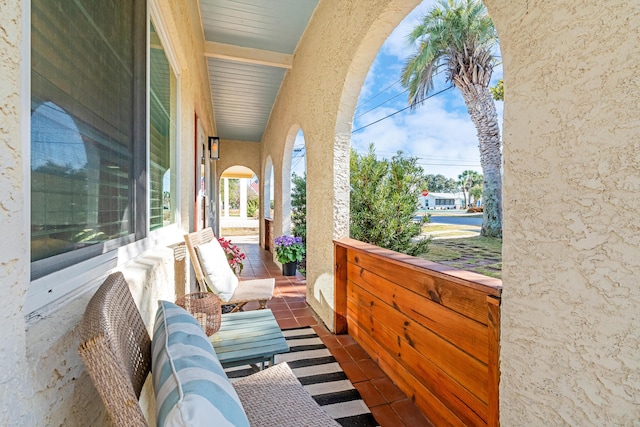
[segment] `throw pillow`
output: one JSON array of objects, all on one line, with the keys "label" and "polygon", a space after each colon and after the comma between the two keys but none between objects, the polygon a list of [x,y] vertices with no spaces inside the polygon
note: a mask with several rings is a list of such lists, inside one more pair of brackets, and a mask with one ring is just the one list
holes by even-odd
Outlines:
[{"label": "throw pillow", "polygon": [[199,245],[195,248],[198,254],[204,274],[204,278],[210,289],[220,297],[223,302],[228,302],[233,294],[238,284],[238,279],[229,265],[225,252],[215,237],[213,240],[205,244]]},{"label": "throw pillow", "polygon": [[208,339],[198,322],[184,309],[170,302],[159,301],[156,316],[152,344],[152,374],[156,405],[157,425],[161,427],[188,426],[250,426],[238,396],[225,373]]}]

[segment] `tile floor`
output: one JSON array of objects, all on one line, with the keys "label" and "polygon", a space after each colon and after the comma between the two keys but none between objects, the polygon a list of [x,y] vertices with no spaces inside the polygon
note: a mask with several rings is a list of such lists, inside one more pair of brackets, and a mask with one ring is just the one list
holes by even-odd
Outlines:
[{"label": "tile floor", "polygon": [[[254,239],[235,237],[229,238],[245,252],[247,258],[241,277],[248,278],[274,277],[276,281],[274,297],[267,305],[273,312],[281,328],[285,329],[306,326],[312,326],[344,370],[381,426],[405,427],[432,426],[430,422],[414,404],[384,373],[360,346],[348,335],[333,335],[324,325],[306,302],[306,284],[303,276],[286,277],[281,275],[281,270],[272,262],[270,253],[261,249]],[[255,309],[248,304],[245,309]]]}]

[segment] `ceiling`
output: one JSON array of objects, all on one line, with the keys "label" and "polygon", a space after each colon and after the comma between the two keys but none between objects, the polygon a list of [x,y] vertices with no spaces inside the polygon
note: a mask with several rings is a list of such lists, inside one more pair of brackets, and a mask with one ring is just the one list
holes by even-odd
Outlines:
[{"label": "ceiling", "polygon": [[200,0],[200,10],[205,39],[205,49],[218,136],[225,139],[260,142],[286,71],[291,68],[294,51],[317,5],[319,0]]}]

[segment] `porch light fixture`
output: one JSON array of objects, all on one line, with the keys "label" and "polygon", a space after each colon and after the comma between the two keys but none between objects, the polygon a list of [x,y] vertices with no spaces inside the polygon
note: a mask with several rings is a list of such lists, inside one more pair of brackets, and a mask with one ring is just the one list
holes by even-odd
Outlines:
[{"label": "porch light fixture", "polygon": [[209,154],[211,160],[219,160],[220,156],[220,138],[216,136],[209,136],[208,138]]}]

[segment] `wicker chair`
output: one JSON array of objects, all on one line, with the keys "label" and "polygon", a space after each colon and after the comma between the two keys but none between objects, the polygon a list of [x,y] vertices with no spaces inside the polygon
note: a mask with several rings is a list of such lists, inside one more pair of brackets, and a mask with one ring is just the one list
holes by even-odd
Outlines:
[{"label": "wicker chair", "polygon": [[[151,367],[151,340],[122,273],[117,272],[109,276],[91,299],[85,311],[80,327],[82,343],[79,348],[80,355],[104,403],[114,426],[148,426],[138,401],[140,393]],[[234,385],[252,426],[263,427],[296,427],[301,425],[319,427],[339,426],[317,403],[305,390],[286,363],[283,363],[244,378]],[[283,410],[282,402],[287,402],[288,410]]]},{"label": "wicker chair", "polygon": [[[266,308],[266,302],[272,298],[275,284],[275,279],[271,278],[262,279],[240,280],[236,289],[230,299],[221,303],[226,304],[236,304],[232,311],[240,311],[249,302],[254,301],[258,301],[259,305],[259,309]],[[211,228],[208,228],[187,234],[184,237],[196,278],[202,290],[206,290],[204,279],[205,274],[197,251],[196,246],[207,243],[213,240],[215,236]]]},{"label": "wicker chair", "polygon": [[151,340],[130,292],[129,287],[122,273],[118,272],[110,275],[94,295],[86,308],[80,327],[81,341],[79,353],[98,391],[114,424],[118,426],[146,426],[147,424],[138,402],[142,388],[151,368]]}]

